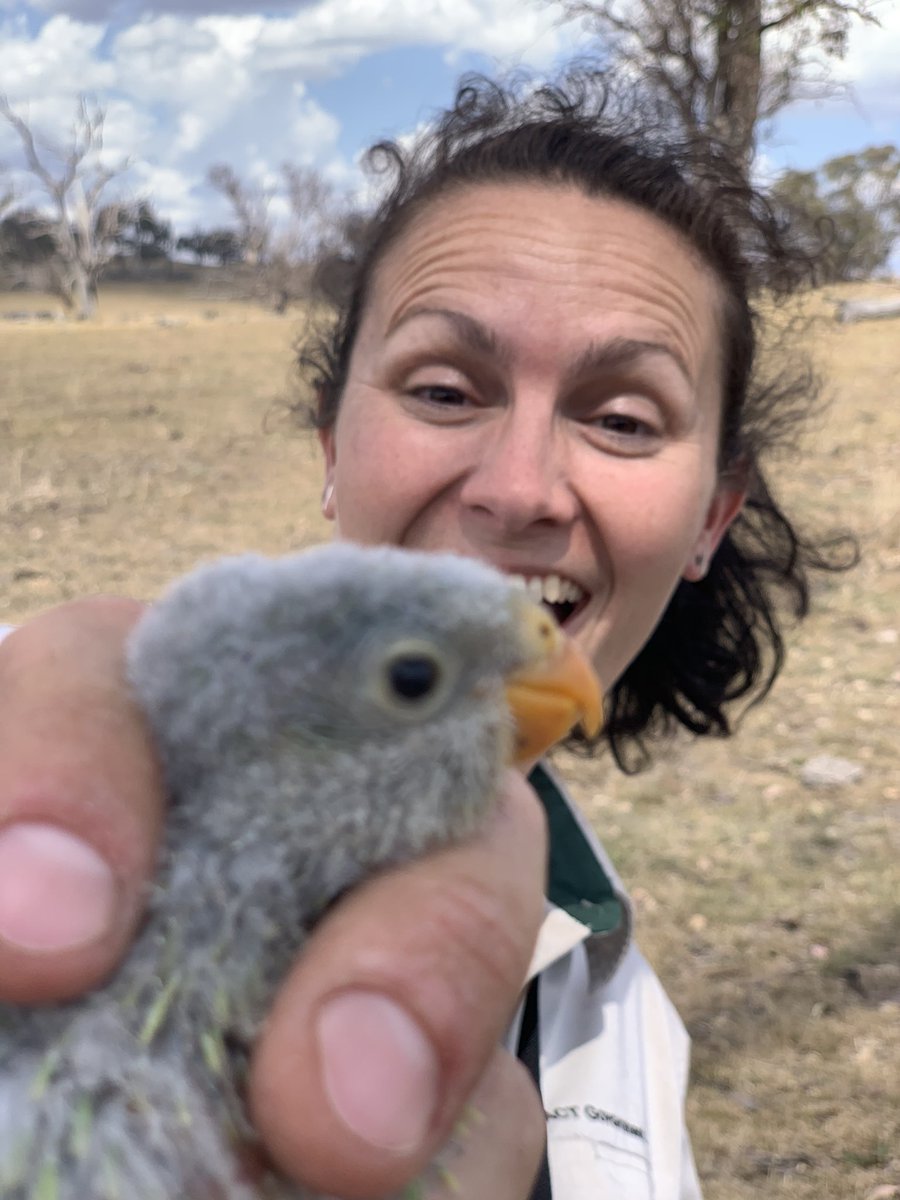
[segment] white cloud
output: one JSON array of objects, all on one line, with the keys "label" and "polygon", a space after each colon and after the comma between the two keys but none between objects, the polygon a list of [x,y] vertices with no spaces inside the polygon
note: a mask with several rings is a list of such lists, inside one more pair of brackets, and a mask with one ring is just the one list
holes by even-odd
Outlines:
[{"label": "white cloud", "polygon": [[300,67],[311,73],[328,72],[346,66],[373,50],[390,44],[421,42],[448,47],[450,54],[471,50],[536,66],[547,66],[561,47],[552,9],[522,0],[266,0],[266,18],[259,18],[259,4],[250,0],[93,0],[31,0],[34,10],[66,15],[76,21],[105,22],[127,12],[133,17],[155,19],[171,16],[190,22],[205,19],[236,22],[262,20],[259,48],[268,52],[271,67]]},{"label": "white cloud", "polygon": [[102,91],[110,86],[114,77],[114,68],[99,56],[98,49],[104,34],[104,26],[78,23],[67,16],[55,16],[46,22],[33,37],[24,22],[14,20],[0,24],[0,77],[3,92],[13,102],[29,102],[35,115],[39,114],[41,106],[48,97],[66,97],[71,109],[72,97],[81,92]]},{"label": "white cloud", "polygon": [[[137,23],[115,36],[110,51],[120,86],[145,103],[166,105],[174,110],[189,111],[196,117],[206,116],[211,123],[248,98],[254,87],[250,60],[251,39],[229,38],[221,22],[205,18],[195,21],[166,16]],[[251,35],[259,25],[260,19],[249,19]]]},{"label": "white cloud", "polygon": [[127,98],[119,96],[110,99],[104,104],[105,114],[103,129],[103,156],[111,162],[140,159],[152,147],[157,128],[150,114]]},{"label": "white cloud", "polygon": [[[835,77],[851,85],[861,112],[875,122],[900,121],[900,17],[900,8],[895,3],[875,5],[875,13],[881,25],[859,24],[854,28],[846,57],[835,66]],[[900,130],[895,129],[894,138],[900,138]]]},{"label": "white cloud", "polygon": [[130,174],[130,195],[136,199],[148,198],[158,215],[171,222],[176,229],[183,231],[197,224],[205,223],[208,206],[198,195],[196,189],[201,180],[187,173],[165,166],[156,166],[143,162],[135,165]]},{"label": "white cloud", "polygon": [[834,155],[881,143],[900,144],[900,76],[897,65],[900,61],[900,7],[881,4],[873,7],[881,22],[880,27],[856,21],[851,28],[846,58],[827,62],[830,78],[842,88],[823,98],[799,101],[780,112],[774,126],[775,140],[771,143],[779,161],[798,157],[805,162],[821,162]]},{"label": "white cloud", "polygon": [[[500,66],[522,65],[545,70],[578,47],[574,27],[558,27],[552,7],[534,0],[270,0],[263,4],[233,0],[30,0],[29,20],[22,13],[29,0],[0,0],[0,86],[15,104],[27,104],[35,124],[58,134],[70,127],[76,95],[95,92],[107,107],[106,147],[111,161],[128,154],[133,162],[133,186],[155,197],[160,212],[182,225],[204,220],[204,204],[213,209],[203,182],[208,164],[221,159],[258,178],[271,177],[285,160],[318,165],[332,181],[372,195],[349,151],[342,154],[340,115],[326,110],[312,93],[318,82],[335,78],[380,49],[438,52],[453,66],[470,53],[485,54]],[[855,83],[860,105],[885,124],[884,140],[900,140],[888,123],[900,115],[896,64],[900,59],[900,7],[890,1],[881,5],[883,29],[854,28],[847,59],[835,71]],[[0,121],[0,160],[16,151],[14,134]],[[408,112],[410,126],[429,98],[419,95]],[[395,95],[403,95],[403,71],[394,65]],[[375,109],[365,117],[373,130],[383,127]]]},{"label": "white cloud", "polygon": [[291,125],[285,156],[306,165],[318,162],[334,151],[340,131],[340,123],[334,115],[325,111],[313,99],[301,99],[297,102]]},{"label": "white cloud", "polygon": [[[192,17],[214,14],[238,14],[255,12],[260,7],[251,0],[216,0],[212,3],[208,0],[139,0],[129,6],[129,11],[136,15],[151,13],[156,14],[175,14]],[[104,20],[115,16],[122,7],[121,0],[33,0],[32,8],[47,12],[64,12],[78,19],[91,20]],[[273,12],[284,9],[296,9],[303,0],[267,0],[266,9]],[[6,0],[10,5],[17,0]],[[0,9],[4,1],[0,0]]]},{"label": "white cloud", "polygon": [[476,52],[535,66],[548,66],[566,44],[551,9],[518,0],[370,0],[362,5],[358,0],[320,0],[287,16],[268,19],[259,37],[260,64],[270,69],[300,69],[308,79],[330,75],[376,50],[401,45],[428,45],[445,48],[452,61],[465,52]]},{"label": "white cloud", "polygon": [[466,22],[458,30],[456,43],[448,53],[448,61],[455,65],[462,51],[478,51],[493,57],[503,64],[513,63],[538,70],[551,68],[564,53],[575,51],[575,42],[572,27],[560,27],[558,14],[551,6],[512,0],[489,0],[487,4],[467,5]]},{"label": "white cloud", "polygon": [[754,158],[752,166],[752,181],[755,187],[766,188],[771,186],[782,172],[784,168],[773,156],[764,149],[758,151]]},{"label": "white cloud", "polygon": [[[153,199],[158,211],[181,228],[223,217],[204,183],[209,163],[226,160],[251,178],[273,179],[284,160],[317,165],[336,186],[370,198],[375,186],[339,149],[340,120],[309,95],[309,84],[336,77],[370,54],[387,49],[426,47],[443,51],[450,60],[472,50],[519,63],[548,62],[558,48],[558,36],[545,9],[524,0],[268,0],[262,12],[259,4],[230,0],[31,0],[30,13],[51,13],[39,27],[21,17],[0,18],[0,82],[15,102],[27,102],[36,125],[54,133],[68,128],[79,92],[96,92],[107,107],[105,146],[110,163],[129,156],[128,188]],[[0,158],[17,149],[11,131],[0,123]]]},{"label": "white cloud", "polygon": [[891,76],[896,84],[898,77],[898,48],[900,44],[900,9],[895,3],[882,3],[871,6],[878,23],[855,21],[849,40],[848,52],[836,70],[848,78],[862,81],[868,76]]}]

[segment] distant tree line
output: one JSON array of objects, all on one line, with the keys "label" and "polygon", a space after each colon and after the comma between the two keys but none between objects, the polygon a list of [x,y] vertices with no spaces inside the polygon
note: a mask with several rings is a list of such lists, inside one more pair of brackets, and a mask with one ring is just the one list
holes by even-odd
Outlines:
[{"label": "distant tree line", "polygon": [[285,163],[274,181],[262,184],[241,178],[227,163],[211,167],[207,182],[229,202],[234,227],[197,228],[176,238],[169,222],[158,215],[151,198],[132,200],[110,196],[128,165],[103,162],[104,108],[82,97],[67,137],[60,141],[46,137],[0,94],[0,117],[17,133],[26,169],[17,176],[0,166],[0,286],[27,286],[48,290],[59,297],[68,311],[80,318],[90,317],[96,308],[99,280],[113,266],[134,272],[149,265],[188,259],[200,265],[234,269],[234,289],[280,311],[309,297],[315,268],[324,260],[339,261],[348,242],[364,226],[364,216],[314,167]]},{"label": "distant tree line", "polygon": [[[0,116],[19,134],[30,188],[23,190],[19,177],[0,168],[0,286],[24,285],[53,291],[73,314],[83,319],[94,312],[100,278],[112,265],[134,274],[155,264],[189,261],[200,266],[228,270],[233,292],[252,298],[280,312],[310,297],[314,274],[336,293],[349,255],[366,237],[367,218],[315,168],[287,163],[265,185],[242,177],[224,162],[210,167],[207,183],[227,200],[233,223],[226,227],[199,228],[176,237],[170,223],[158,214],[150,198],[127,200],[111,196],[112,184],[127,167],[123,162],[113,166],[102,162],[104,110],[81,99],[67,140],[58,143],[39,136],[25,117],[0,96]],[[816,258],[819,283],[864,279],[886,269],[900,233],[900,149],[886,144],[833,158],[811,171],[787,170],[772,184],[771,194]],[[578,4],[582,10],[591,9],[597,21],[612,8]]]},{"label": "distant tree line", "polygon": [[191,234],[180,236],[177,240],[176,247],[179,252],[187,254],[198,264],[212,264],[222,267],[242,261],[243,253],[239,236],[234,230],[224,228],[207,230],[195,229]]}]

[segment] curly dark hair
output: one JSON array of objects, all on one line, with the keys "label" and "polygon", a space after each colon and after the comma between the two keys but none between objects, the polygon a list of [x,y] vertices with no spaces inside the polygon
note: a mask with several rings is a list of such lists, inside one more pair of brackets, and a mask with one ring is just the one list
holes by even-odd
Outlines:
[{"label": "curly dark hair", "polygon": [[558,83],[535,87],[521,75],[505,85],[478,75],[463,78],[452,106],[410,146],[380,141],[367,152],[368,168],[386,176],[391,184],[351,256],[329,263],[322,277],[338,315],[325,336],[311,336],[299,348],[299,365],[314,386],[315,402],[307,414],[317,428],[328,428],[335,422],[354,344],[375,272],[384,255],[426,206],[458,189],[485,183],[531,180],[577,187],[587,195],[619,199],[651,212],[681,234],[717,275],[727,299],[721,321],[724,371],[719,467],[721,473],[739,472],[748,482],[748,499],[700,582],[681,582],[652,636],[610,692],[604,735],[620,768],[634,770],[647,761],[645,736],[683,725],[697,734],[729,734],[733,727],[725,707],[739,699],[760,700],[770,688],[784,661],[783,620],[808,613],[810,569],[840,569],[855,561],[855,543],[845,535],[818,542],[803,537],[773,497],[761,463],[767,451],[784,444],[814,405],[819,391],[812,373],[794,351],[779,372],[764,377],[760,366],[758,297],[784,298],[811,281],[814,262],[807,251],[792,243],[785,224],[760,192],[752,188],[726,148],[710,139],[675,137],[670,123],[630,93],[624,95],[594,70],[573,69]]}]

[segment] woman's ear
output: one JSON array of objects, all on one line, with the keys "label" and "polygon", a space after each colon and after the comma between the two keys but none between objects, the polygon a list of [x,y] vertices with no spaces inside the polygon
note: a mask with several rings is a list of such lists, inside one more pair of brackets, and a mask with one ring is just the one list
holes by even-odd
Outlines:
[{"label": "woman's ear", "polygon": [[321,508],[323,515],[329,520],[334,521],[337,516],[337,509],[335,499],[335,467],[336,461],[334,431],[333,426],[318,430],[318,435],[324,458],[324,478]]},{"label": "woman's ear", "polygon": [[744,504],[747,493],[746,473],[742,471],[721,477],[709,506],[703,527],[694,543],[690,556],[682,572],[683,579],[696,583],[705,577],[711,560],[730,525],[739,514]]}]

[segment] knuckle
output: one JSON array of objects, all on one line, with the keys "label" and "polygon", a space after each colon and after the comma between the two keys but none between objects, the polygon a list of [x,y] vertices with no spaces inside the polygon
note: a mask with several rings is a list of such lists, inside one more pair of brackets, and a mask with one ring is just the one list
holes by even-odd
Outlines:
[{"label": "knuckle", "polygon": [[471,874],[463,874],[437,892],[431,917],[439,942],[448,952],[448,958],[454,977],[474,985],[479,995],[486,990],[494,995],[499,987],[502,995],[517,994],[521,987],[531,952],[534,935],[533,923],[523,921],[521,913],[514,912],[490,883]]}]

